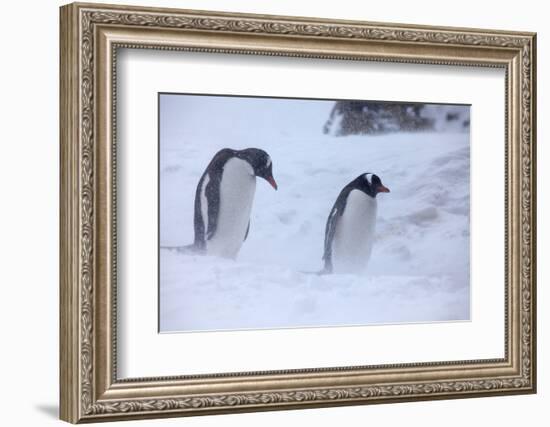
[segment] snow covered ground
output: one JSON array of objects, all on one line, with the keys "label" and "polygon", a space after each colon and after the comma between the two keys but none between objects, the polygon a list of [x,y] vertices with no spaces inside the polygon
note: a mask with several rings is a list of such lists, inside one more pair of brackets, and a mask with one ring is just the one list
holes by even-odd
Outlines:
[{"label": "snow covered ground", "polygon": [[[336,137],[322,134],[322,128],[334,102],[245,98],[162,95],[161,102],[160,192],[160,246],[184,245],[193,242],[193,204],[196,185],[211,157],[221,148],[257,147],[266,150],[273,158],[273,171],[280,190],[274,191],[264,180],[258,180],[249,235],[236,261],[187,255],[164,249],[160,249],[160,328],[161,332],[180,331],[294,327],[467,320],[470,316],[469,251],[469,133],[451,131],[444,132]],[[331,207],[343,186],[363,172],[375,172],[392,193],[378,195],[377,240],[366,272],[363,276],[307,274],[321,269],[325,223]]]}]

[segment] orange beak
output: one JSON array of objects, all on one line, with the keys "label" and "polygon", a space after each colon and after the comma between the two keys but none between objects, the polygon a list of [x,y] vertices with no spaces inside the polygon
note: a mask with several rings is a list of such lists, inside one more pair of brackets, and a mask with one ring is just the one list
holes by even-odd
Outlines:
[{"label": "orange beak", "polygon": [[271,176],[267,178],[266,179],[275,190],[279,189],[278,188],[278,186],[276,182],[272,176]]},{"label": "orange beak", "polygon": [[385,187],[384,185],[380,185],[377,189],[377,192],[390,193],[390,192],[389,188]]}]

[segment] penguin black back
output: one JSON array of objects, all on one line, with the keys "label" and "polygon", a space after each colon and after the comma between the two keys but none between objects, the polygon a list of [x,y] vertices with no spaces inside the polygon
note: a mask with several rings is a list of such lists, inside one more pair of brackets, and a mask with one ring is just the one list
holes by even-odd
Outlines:
[{"label": "penguin black back", "polygon": [[[209,163],[200,179],[196,189],[194,205],[194,228],[195,232],[194,245],[196,250],[204,251],[207,238],[207,233],[211,233],[215,230],[215,225],[219,211],[219,188],[223,171],[223,167],[228,160],[235,156],[236,150],[225,148],[216,153]],[[205,191],[205,196],[210,206],[208,210],[208,226],[209,230],[206,230],[206,224],[202,217],[201,202],[201,193],[205,184],[206,185]],[[205,179],[209,179],[206,184]]]}]

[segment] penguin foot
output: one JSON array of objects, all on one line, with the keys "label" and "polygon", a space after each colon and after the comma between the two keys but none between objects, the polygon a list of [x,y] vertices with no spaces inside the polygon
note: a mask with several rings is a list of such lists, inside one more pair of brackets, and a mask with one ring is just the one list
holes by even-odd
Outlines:
[{"label": "penguin foot", "polygon": [[167,250],[179,253],[186,254],[199,254],[202,252],[193,244],[189,244],[191,245],[175,246],[160,246],[161,249]]},{"label": "penguin foot", "polygon": [[332,272],[326,268],[319,271],[299,271],[304,274],[315,275],[325,275],[332,274]]}]

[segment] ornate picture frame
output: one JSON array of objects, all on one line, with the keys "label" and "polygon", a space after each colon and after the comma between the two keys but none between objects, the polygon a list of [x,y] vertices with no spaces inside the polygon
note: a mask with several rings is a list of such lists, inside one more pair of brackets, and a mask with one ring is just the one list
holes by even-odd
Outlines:
[{"label": "ornate picture frame", "polygon": [[[254,411],[532,393],[536,392],[536,65],[536,34],[530,33],[359,22],[76,3],[61,7],[60,122],[61,153],[60,258],[60,418],[71,423]],[[504,349],[502,358],[299,369],[163,377],[120,379],[117,374],[117,237],[116,62],[118,49],[144,49],[343,60],[501,68],[505,73],[505,100],[504,183],[505,193],[504,266]]]}]

